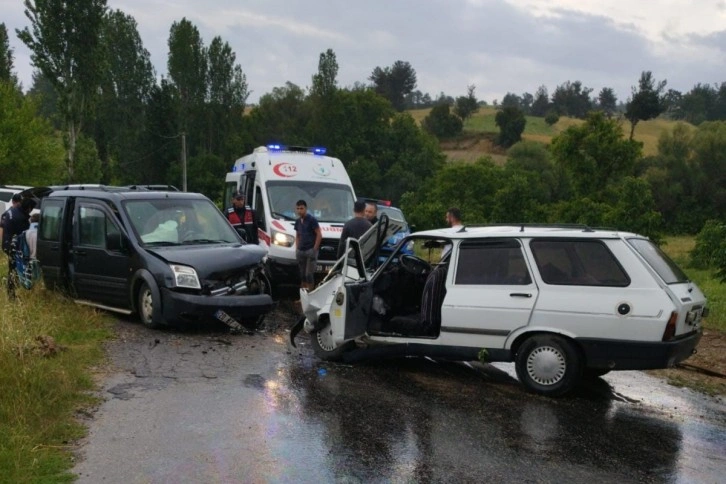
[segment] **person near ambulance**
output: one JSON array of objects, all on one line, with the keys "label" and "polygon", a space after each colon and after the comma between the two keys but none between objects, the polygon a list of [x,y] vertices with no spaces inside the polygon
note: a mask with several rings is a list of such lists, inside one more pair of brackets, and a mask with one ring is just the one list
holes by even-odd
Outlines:
[{"label": "person near ambulance", "polygon": [[322,241],[322,231],[316,218],[307,211],[307,204],[305,200],[298,200],[296,203],[296,212],[299,217],[295,222],[294,228],[296,233],[295,243],[296,249],[296,259],[298,264],[301,282],[301,288],[310,291],[314,288],[314,277],[316,268],[318,252]]},{"label": "person near ambulance", "polygon": [[243,193],[237,191],[232,194],[232,206],[226,210],[226,216],[228,220],[235,229],[241,235],[243,239],[249,243],[257,243],[257,228],[253,210],[245,204],[245,197]]}]

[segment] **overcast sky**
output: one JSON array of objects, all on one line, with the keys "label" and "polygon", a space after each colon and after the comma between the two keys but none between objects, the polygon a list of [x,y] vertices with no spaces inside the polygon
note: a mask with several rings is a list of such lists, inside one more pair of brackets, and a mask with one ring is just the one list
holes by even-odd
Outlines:
[{"label": "overcast sky", "polygon": [[[343,87],[367,80],[375,66],[391,66],[397,60],[408,61],[417,72],[418,89],[435,97],[442,91],[453,96],[465,95],[467,85],[475,84],[477,97],[490,102],[508,93],[534,92],[543,83],[551,94],[559,83],[579,80],[597,94],[602,87],[613,87],[620,101],[625,101],[643,70],[651,70],[656,80],[668,79],[667,87],[686,92],[698,82],[712,84],[726,81],[726,0],[285,0],[108,0],[109,8],[121,10],[135,18],[145,47],[149,51],[158,76],[166,75],[167,43],[171,24],[185,17],[199,29],[206,46],[216,34],[231,45],[253,91],[248,102],[256,102],[260,96],[289,81],[304,88],[310,86],[320,53],[332,47],[339,63],[338,84]],[[30,88],[33,70],[28,49],[18,40],[14,29],[29,26],[21,0],[0,0],[0,21],[6,25],[14,55],[15,70],[25,89]]]}]

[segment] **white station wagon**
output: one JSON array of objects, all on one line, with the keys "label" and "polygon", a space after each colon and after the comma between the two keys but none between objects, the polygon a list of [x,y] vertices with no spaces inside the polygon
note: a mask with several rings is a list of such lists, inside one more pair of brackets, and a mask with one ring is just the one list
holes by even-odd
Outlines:
[{"label": "white station wagon", "polygon": [[518,378],[529,391],[552,396],[561,395],[572,389],[583,377],[597,377],[613,370],[668,368],[692,355],[702,334],[701,321],[707,312],[705,295],[651,240],[636,234],[574,226],[512,225],[433,230],[415,233],[404,238],[387,260],[378,265],[377,247],[401,226],[398,221],[384,218],[358,240],[349,240],[347,257],[342,257],[315,291],[300,290],[304,316],[291,333],[292,343],[302,327],[309,333],[317,356],[327,360],[352,358],[353,353],[367,352],[371,357],[413,355],[464,361],[514,362]]}]

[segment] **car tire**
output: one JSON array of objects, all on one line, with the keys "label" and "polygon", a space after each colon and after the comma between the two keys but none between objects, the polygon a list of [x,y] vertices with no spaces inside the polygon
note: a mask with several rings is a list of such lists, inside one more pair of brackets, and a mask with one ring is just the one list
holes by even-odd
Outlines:
[{"label": "car tire", "polygon": [[345,353],[351,349],[354,345],[353,341],[344,342],[341,346],[334,346],[332,339],[332,330],[329,322],[324,328],[311,332],[310,335],[314,352],[319,358],[325,361],[340,361]]},{"label": "car tire", "polygon": [[547,396],[559,396],[568,392],[580,381],[582,373],[581,362],[577,349],[568,341],[562,337],[554,335],[537,335],[526,339],[517,352],[515,362],[516,373],[520,381],[528,391]]},{"label": "car tire", "polygon": [[137,301],[138,315],[142,323],[149,328],[155,329],[161,326],[160,322],[154,318],[154,308],[160,308],[160,302],[151,289],[148,283],[144,282],[143,281],[139,289]]}]

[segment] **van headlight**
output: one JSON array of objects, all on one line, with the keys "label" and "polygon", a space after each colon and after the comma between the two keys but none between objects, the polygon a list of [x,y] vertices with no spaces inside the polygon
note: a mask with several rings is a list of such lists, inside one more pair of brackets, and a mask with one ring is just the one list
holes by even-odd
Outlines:
[{"label": "van headlight", "polygon": [[291,247],[293,244],[295,239],[291,236],[282,232],[277,232],[279,231],[272,230],[272,243],[279,246],[286,247]]},{"label": "van headlight", "polygon": [[194,268],[187,266],[170,264],[170,267],[174,275],[176,287],[181,287],[197,289],[201,289],[199,278]]}]

